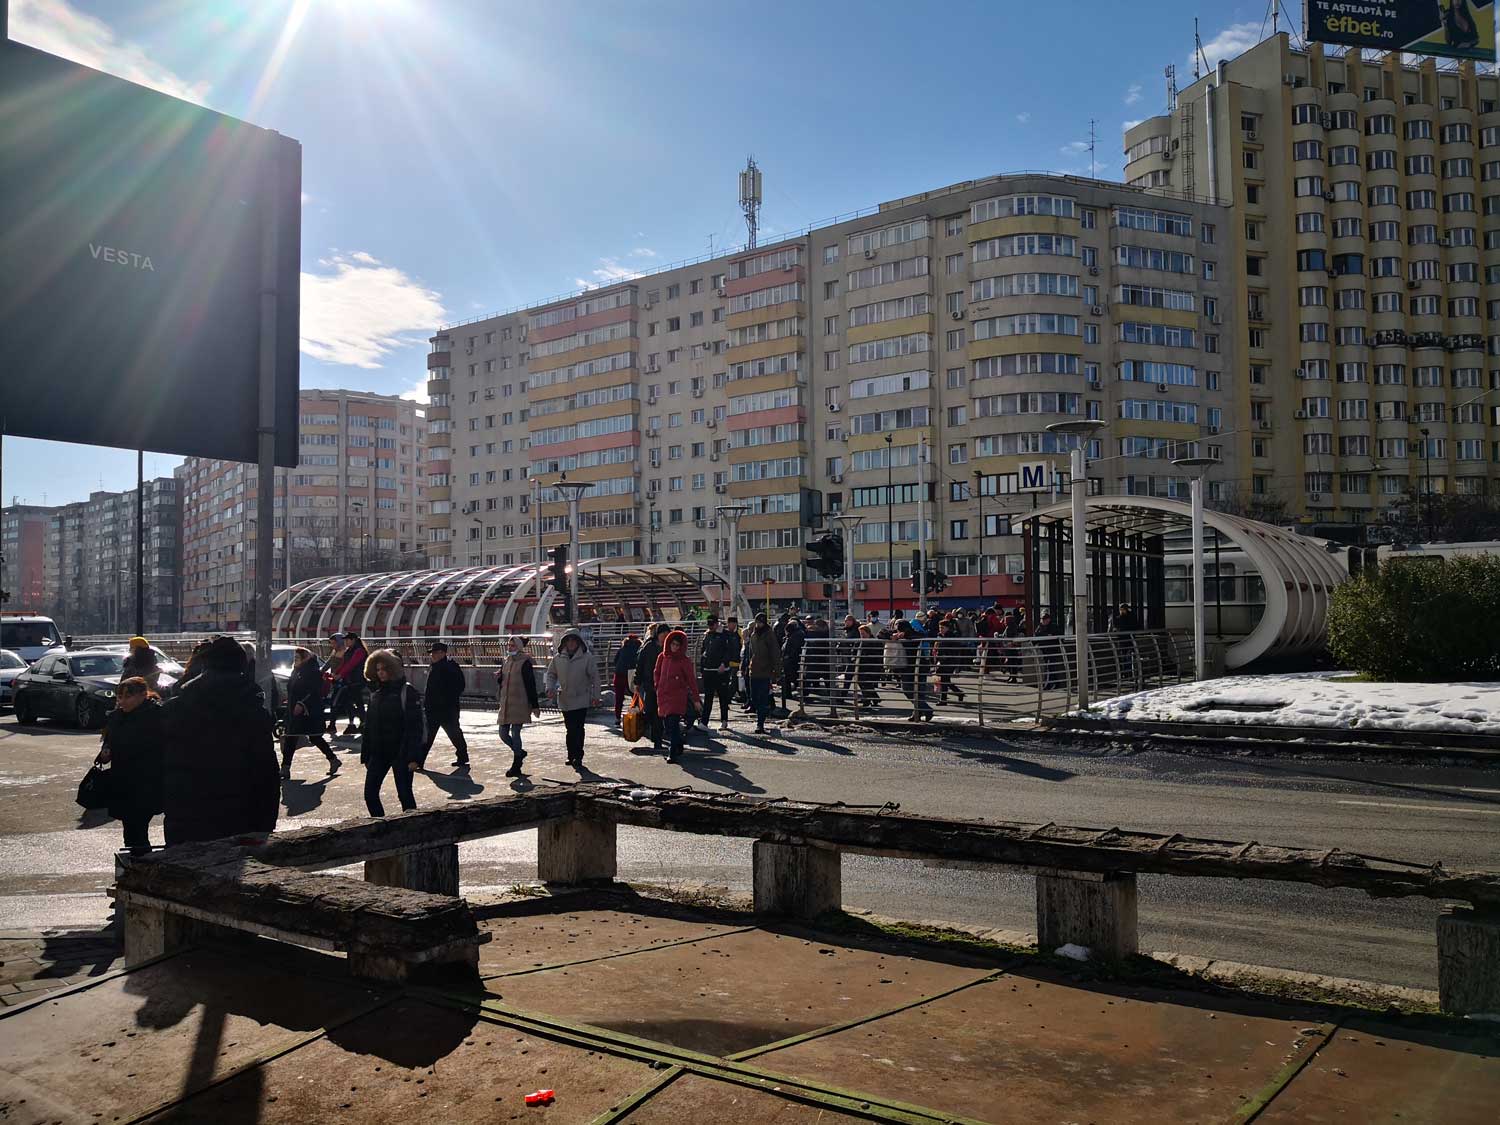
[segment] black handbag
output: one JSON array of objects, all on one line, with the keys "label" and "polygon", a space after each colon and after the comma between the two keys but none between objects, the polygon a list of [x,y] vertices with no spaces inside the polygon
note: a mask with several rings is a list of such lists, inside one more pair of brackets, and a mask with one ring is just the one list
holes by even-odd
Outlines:
[{"label": "black handbag", "polygon": [[95,762],[77,787],[76,804],[87,810],[98,810],[107,809],[111,803],[113,795],[113,782],[112,771]]}]

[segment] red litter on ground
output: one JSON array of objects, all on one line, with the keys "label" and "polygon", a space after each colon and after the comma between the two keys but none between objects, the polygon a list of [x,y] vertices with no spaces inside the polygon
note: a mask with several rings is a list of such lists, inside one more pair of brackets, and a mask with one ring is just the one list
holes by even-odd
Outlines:
[{"label": "red litter on ground", "polygon": [[525,1096],[524,1100],[526,1105],[531,1106],[550,1104],[554,1099],[554,1091],[550,1089],[538,1090]]}]

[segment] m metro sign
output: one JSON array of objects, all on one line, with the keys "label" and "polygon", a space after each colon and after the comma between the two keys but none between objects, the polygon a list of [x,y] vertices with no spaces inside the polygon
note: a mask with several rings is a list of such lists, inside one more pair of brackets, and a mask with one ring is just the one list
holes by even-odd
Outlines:
[{"label": "m metro sign", "polygon": [[275,292],[276,464],[297,465],[301,151],[296,141],[17,43],[0,41],[0,325],[0,424],[6,434],[249,462],[258,460],[257,441],[263,251],[274,254]]},{"label": "m metro sign", "polygon": [[1049,461],[1021,462],[1018,467],[1018,492],[1029,493],[1048,492],[1052,491],[1052,481],[1053,467]]}]

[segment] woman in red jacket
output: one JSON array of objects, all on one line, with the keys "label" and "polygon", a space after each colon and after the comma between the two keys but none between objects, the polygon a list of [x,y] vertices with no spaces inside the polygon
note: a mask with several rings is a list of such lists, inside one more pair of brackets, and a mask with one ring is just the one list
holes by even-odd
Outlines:
[{"label": "woman in red jacket", "polygon": [[653,677],[657,700],[657,711],[669,742],[668,760],[674,762],[679,759],[684,747],[684,718],[701,713],[696,668],[687,654],[687,638],[682,630],[673,630],[668,634],[663,652],[656,661]]}]

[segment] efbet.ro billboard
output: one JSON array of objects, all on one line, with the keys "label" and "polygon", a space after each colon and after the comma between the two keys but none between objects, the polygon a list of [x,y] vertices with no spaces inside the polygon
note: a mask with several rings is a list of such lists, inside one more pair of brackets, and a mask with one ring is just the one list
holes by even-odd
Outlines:
[{"label": "efbet.ro billboard", "polygon": [[1496,61],[1494,0],[1387,0],[1305,0],[1304,38],[1326,44],[1433,55],[1490,62]]},{"label": "efbet.ro billboard", "polygon": [[297,465],[301,148],[291,139],[11,41],[0,41],[0,425],[9,435],[256,462],[264,255],[274,254],[277,334],[268,346],[276,368],[276,464]]}]

